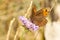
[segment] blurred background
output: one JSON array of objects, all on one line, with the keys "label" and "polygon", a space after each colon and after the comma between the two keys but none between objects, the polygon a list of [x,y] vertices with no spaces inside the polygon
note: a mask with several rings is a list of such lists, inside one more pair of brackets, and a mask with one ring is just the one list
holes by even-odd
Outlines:
[{"label": "blurred background", "polygon": [[[29,8],[31,1],[33,1],[33,2],[37,6],[37,10],[39,10],[40,8],[49,7],[51,9],[52,8],[52,9],[49,15],[49,17],[48,20],[50,20],[51,24],[54,22],[60,21],[60,0],[0,0],[0,40],[6,40],[7,39],[7,34],[9,29],[9,26],[12,19],[15,18],[15,20],[14,22],[11,29],[11,32],[10,32],[9,40],[14,40],[14,36],[15,36],[17,29],[20,25],[18,18],[19,16],[21,16],[21,15],[24,16],[26,14],[28,8]],[[21,38],[22,36],[20,37],[21,34],[23,34],[20,29],[19,33],[18,32],[17,39],[16,40],[35,40],[34,37],[32,36],[34,34],[29,32],[24,34],[24,36],[26,36],[27,35],[27,37],[25,37],[25,39],[24,38]],[[40,37],[37,37],[40,38]],[[39,39],[36,39],[39,40]],[[41,39],[44,40],[44,39]],[[27,34],[25,35],[25,34]],[[27,38],[29,38],[27,39]],[[28,31],[28,30],[27,31]],[[52,40],[52,39],[51,40]]]}]

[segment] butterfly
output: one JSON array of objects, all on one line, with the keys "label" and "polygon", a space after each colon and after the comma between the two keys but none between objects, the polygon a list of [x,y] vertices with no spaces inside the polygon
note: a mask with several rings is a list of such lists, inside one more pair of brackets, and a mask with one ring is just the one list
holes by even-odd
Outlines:
[{"label": "butterfly", "polygon": [[35,23],[33,24],[40,26],[38,27],[43,26],[45,26],[47,23],[48,22],[46,18],[48,14],[48,9],[47,8],[43,8],[37,11],[36,6],[34,4],[32,7],[32,13],[30,17],[32,23]]}]

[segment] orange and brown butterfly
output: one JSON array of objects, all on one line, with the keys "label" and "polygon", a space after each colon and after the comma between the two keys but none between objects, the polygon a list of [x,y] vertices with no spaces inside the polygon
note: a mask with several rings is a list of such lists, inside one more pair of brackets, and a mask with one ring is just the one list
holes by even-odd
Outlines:
[{"label": "orange and brown butterfly", "polygon": [[32,7],[32,13],[30,17],[33,24],[34,23],[36,25],[41,26],[45,26],[47,23],[47,19],[46,18],[48,14],[48,9],[47,8],[43,8],[37,11],[36,6],[34,4]]}]

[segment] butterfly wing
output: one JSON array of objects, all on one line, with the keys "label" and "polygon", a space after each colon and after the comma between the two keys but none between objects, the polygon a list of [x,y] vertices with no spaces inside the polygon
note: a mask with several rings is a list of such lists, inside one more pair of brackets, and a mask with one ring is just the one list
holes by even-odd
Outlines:
[{"label": "butterfly wing", "polygon": [[32,10],[31,18],[31,22],[39,26],[45,26],[47,22],[47,20],[45,16],[44,17],[45,10],[41,9],[38,11],[36,11],[36,6],[33,5]]},{"label": "butterfly wing", "polygon": [[47,19],[43,18],[41,18],[33,17],[32,20],[33,23],[39,26],[45,26],[47,22]]}]

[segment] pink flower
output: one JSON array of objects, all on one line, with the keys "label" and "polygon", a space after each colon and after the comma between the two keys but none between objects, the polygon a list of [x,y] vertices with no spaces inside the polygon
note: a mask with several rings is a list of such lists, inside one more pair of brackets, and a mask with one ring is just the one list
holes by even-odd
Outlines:
[{"label": "pink flower", "polygon": [[19,18],[26,27],[26,28],[30,29],[30,28],[35,31],[38,30],[39,26],[37,26],[30,21],[26,18],[24,16],[20,16]]}]

